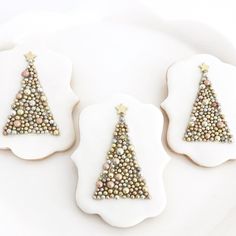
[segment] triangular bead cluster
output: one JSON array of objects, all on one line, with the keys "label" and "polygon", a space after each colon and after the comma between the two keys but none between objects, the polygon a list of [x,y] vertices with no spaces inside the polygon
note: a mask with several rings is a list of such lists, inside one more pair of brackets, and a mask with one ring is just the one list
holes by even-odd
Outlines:
[{"label": "triangular bead cluster", "polygon": [[209,66],[203,63],[199,66],[201,70],[202,74],[201,81],[200,79],[199,89],[196,100],[195,100],[190,118],[187,129],[184,136],[184,140],[190,142],[200,141],[207,142],[205,141],[217,142],[228,143],[232,142],[232,136],[229,129],[224,116],[221,111],[221,108],[211,82],[208,76],[208,72]]},{"label": "triangular bead cluster", "polygon": [[113,137],[112,145],[107,155],[107,160],[103,166],[103,170],[96,184],[96,190],[94,194],[94,199],[117,199],[121,198],[140,199],[149,199],[150,197],[145,181],[141,174],[141,169],[135,156],[135,148],[130,142],[128,134],[128,127],[126,123],[124,115],[128,108],[121,104],[116,107],[119,116],[119,120],[116,126]]},{"label": "triangular bead cluster", "polygon": [[54,135],[59,135],[60,133],[56,123],[55,122],[47,101],[47,98],[43,91],[42,87],[38,78],[38,75],[34,63],[36,57],[31,51],[25,55],[26,60],[28,64],[27,68],[21,73],[22,77],[21,89],[17,94],[13,104],[11,108],[11,113],[5,126],[3,130],[3,135],[20,134],[28,134],[32,133],[37,134],[43,134],[48,133]]}]

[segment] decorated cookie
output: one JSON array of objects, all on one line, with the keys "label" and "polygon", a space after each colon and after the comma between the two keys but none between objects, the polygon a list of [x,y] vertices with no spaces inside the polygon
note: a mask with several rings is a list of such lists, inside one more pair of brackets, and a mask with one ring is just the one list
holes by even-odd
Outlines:
[{"label": "decorated cookie", "polygon": [[236,101],[236,96],[234,90],[236,83],[235,79],[236,75],[236,68],[232,66],[222,62],[218,59],[212,56],[211,55],[197,55],[182,61],[176,63],[169,68],[167,75],[168,96],[161,106],[166,112],[169,118],[169,124],[167,134],[167,140],[169,145],[175,152],[186,155],[199,165],[210,167],[218,165],[230,159],[236,159],[236,144],[234,138],[236,134],[236,109],[233,108]]},{"label": "decorated cookie", "polygon": [[5,79],[0,80],[0,112],[1,116],[0,123],[0,149],[11,149],[14,154],[23,159],[41,159],[46,157],[55,152],[66,150],[74,143],[75,137],[75,132],[72,117],[72,112],[74,107],[78,100],[70,88],[72,65],[69,59],[63,56],[43,48],[29,47],[23,45],[0,53],[0,77]]},{"label": "decorated cookie", "polygon": [[158,216],[163,210],[166,204],[166,200],[163,182],[163,171],[169,159],[163,148],[161,141],[161,137],[163,121],[162,115],[158,109],[152,105],[142,104],[130,96],[122,95],[118,95],[104,103],[89,106],[81,112],[79,123],[80,125],[80,143],[72,158],[78,169],[79,174],[76,194],[77,205],[85,212],[91,214],[98,214],[108,223],[114,226],[121,227],[129,227],[137,224],[147,218]]}]

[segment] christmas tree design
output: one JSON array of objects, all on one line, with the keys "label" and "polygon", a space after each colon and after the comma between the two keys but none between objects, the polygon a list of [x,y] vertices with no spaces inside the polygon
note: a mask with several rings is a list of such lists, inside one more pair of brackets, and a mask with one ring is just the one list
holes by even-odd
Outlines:
[{"label": "christmas tree design", "polygon": [[36,56],[31,52],[24,55],[26,60],[28,64],[27,68],[21,73],[22,77],[21,89],[17,94],[13,104],[11,108],[11,113],[3,130],[3,135],[20,134],[28,134],[32,133],[37,134],[43,134],[48,133],[54,135],[59,135],[59,130],[55,122],[50,110],[47,100],[47,98],[43,91],[42,87],[38,78],[38,75],[34,63]]},{"label": "christmas tree design", "polygon": [[103,166],[103,170],[99,178],[96,183],[96,189],[94,195],[94,199],[117,199],[121,198],[140,199],[149,199],[150,197],[145,181],[141,174],[141,170],[135,157],[135,150],[133,145],[131,145],[128,134],[128,127],[125,121],[125,117],[124,116],[128,108],[121,104],[115,108],[119,116],[119,120],[116,126],[113,136],[113,140],[112,145],[110,149],[107,154],[107,160]]},{"label": "christmas tree design", "polygon": [[232,142],[232,136],[229,129],[224,117],[221,111],[221,108],[211,82],[208,77],[208,72],[209,66],[203,63],[199,67],[202,73],[198,92],[197,97],[194,103],[188,126],[184,136],[184,140],[190,142],[196,141],[200,141],[207,142],[205,141],[228,143]]}]

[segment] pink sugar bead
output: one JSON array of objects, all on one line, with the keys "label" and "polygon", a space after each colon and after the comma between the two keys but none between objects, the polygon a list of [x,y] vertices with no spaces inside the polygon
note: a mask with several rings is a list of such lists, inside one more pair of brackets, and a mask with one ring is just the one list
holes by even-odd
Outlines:
[{"label": "pink sugar bead", "polygon": [[22,76],[26,78],[29,77],[30,74],[28,70],[27,69],[25,70],[21,73]]}]

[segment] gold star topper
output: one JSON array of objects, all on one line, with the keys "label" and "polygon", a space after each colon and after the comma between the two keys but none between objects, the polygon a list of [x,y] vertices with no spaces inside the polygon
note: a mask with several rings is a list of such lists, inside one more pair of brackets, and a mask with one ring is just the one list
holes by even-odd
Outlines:
[{"label": "gold star topper", "polygon": [[121,104],[117,106],[116,107],[117,113],[120,114],[125,114],[127,110],[127,107],[122,104]]},{"label": "gold star topper", "polygon": [[34,55],[30,50],[28,53],[24,55],[26,59],[27,62],[33,62],[36,57],[36,55]]},{"label": "gold star topper", "polygon": [[209,66],[207,64],[203,63],[198,67],[200,68],[202,72],[208,72]]}]

